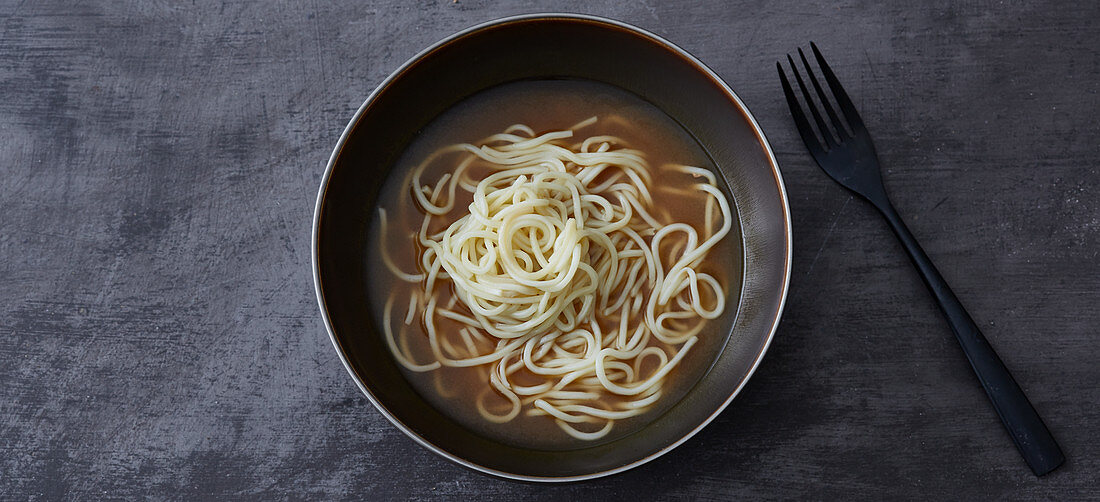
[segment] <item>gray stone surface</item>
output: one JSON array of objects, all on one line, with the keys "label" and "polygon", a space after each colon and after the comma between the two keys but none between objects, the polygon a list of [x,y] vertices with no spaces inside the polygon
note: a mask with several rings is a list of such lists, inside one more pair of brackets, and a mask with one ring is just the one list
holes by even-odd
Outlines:
[{"label": "gray stone surface", "polygon": [[[1100,8],[1096,2],[846,2],[825,6],[787,1],[710,3],[632,2],[335,2],[7,1],[0,7],[0,499],[178,498],[431,498],[436,496],[541,499],[944,498],[1095,499],[1100,465],[1100,346],[1096,334],[1100,280],[1100,140]],[[700,57],[730,83],[753,111],[776,149],[790,192],[795,236],[794,271],[787,310],[770,352],[741,397],[709,427],[677,450],[641,468],[596,482],[550,487],[512,483],[463,470],[414,444],[382,418],[352,384],[327,339],[313,296],[309,252],[312,206],[325,162],[347,120],[374,86],[419,49],[461,28],[503,15],[548,10],[579,11],[611,16],[658,32]],[[876,139],[894,202],[1062,443],[1069,461],[1059,471],[1037,480],[1017,455],[939,313],[886,226],[872,210],[819,173],[798,138],[780,93],[773,62],[810,39],[824,48]]]}]

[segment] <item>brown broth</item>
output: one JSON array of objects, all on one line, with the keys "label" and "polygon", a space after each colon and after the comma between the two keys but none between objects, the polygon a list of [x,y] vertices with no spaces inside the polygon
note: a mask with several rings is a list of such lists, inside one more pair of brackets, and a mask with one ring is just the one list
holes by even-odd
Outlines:
[{"label": "brown broth", "polygon": [[[378,204],[389,214],[388,254],[399,268],[410,273],[417,271],[420,248],[411,235],[419,229],[423,216],[413,199],[407,181],[410,170],[437,149],[456,143],[473,143],[518,122],[530,126],[536,133],[564,129],[596,114],[601,122],[578,131],[576,138],[609,134],[625,139],[631,148],[644,151],[653,170],[654,187],[687,187],[696,182],[690,175],[657,169],[665,163],[685,164],[714,169],[713,163],[692,136],[666,114],[637,96],[607,84],[577,80],[531,80],[500,85],[467,98],[433,120],[414,138],[383,185]],[[582,448],[612,441],[638,430],[681,400],[690,388],[705,374],[725,344],[739,302],[743,265],[741,238],[735,205],[720,173],[716,172],[720,190],[726,193],[735,217],[730,233],[711,250],[699,270],[712,274],[722,285],[727,295],[723,316],[706,324],[696,345],[665,380],[663,396],[643,414],[616,422],[610,434],[598,441],[581,441],[566,434],[548,416],[526,416],[526,407],[513,422],[494,424],[480,416],[474,403],[478,395],[488,386],[487,372],[476,368],[444,368],[422,374],[402,369],[415,390],[442,413],[487,438],[521,447],[555,450]],[[381,261],[378,216],[374,215],[367,252],[371,289],[368,295],[374,318],[381,322],[384,306],[390,294],[396,292],[392,322],[395,332],[403,323],[411,291],[423,285],[408,283],[396,278]],[[660,220],[688,223],[702,233],[705,198],[677,195],[655,188],[653,193]],[[408,329],[408,353],[420,364],[433,361],[419,311]],[[423,174],[422,183],[433,184],[443,172],[450,172],[454,163],[435,162]],[[469,194],[464,193],[444,220],[449,224],[468,211]],[[457,329],[459,324],[442,320],[437,323],[439,333]],[[520,372],[514,380],[519,385],[535,383]],[[440,302],[445,305],[450,293],[445,291]]]}]

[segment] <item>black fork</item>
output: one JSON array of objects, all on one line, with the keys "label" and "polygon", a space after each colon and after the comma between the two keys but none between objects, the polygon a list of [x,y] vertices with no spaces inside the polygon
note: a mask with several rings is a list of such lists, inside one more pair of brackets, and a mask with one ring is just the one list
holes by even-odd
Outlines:
[{"label": "black fork", "polygon": [[[811,43],[812,51],[840,113],[835,112],[825,91],[800,48],[798,54],[809,80],[809,87],[789,54],[787,58],[814,125],[810,123],[780,63],[777,67],[784,92],[794,120],[804,142],[819,166],[834,180],[869,201],[882,213],[907,252],[945,316],[973,369],[1007,430],[1024,459],[1035,474],[1041,476],[1057,468],[1064,460],[1063,453],[1034,408],[977,326],[903,222],[890,201],[882,184],[879,163],[871,137],[852,102],[815,44]],[[815,93],[824,115],[819,110],[813,97]]]}]

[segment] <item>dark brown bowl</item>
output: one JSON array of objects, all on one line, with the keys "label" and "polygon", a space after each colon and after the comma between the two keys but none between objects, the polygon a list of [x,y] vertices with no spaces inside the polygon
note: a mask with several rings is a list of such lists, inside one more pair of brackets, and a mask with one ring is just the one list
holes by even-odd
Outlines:
[{"label": "dark brown bowl", "polygon": [[[430,47],[399,68],[370,95],[347,126],[330,159],[319,192],[313,228],[313,261],[315,284],[322,315],[341,360],[361,390],[392,423],[423,446],[465,466],[502,477],[534,481],[568,481],[598,477],[629,469],[667,452],[699,431],[730,403],[760,363],[778,324],[789,282],[791,247],[789,211],[783,182],[773,154],[761,130],[741,101],[723,81],[693,56],[656,35],[616,21],[587,16],[554,14],[505,18],[470,28]],[[541,78],[581,78],[612,84],[648,100],[683,125],[707,151],[728,184],[736,206],[745,246],[741,299],[730,337],[713,366],[680,402],[639,431],[606,444],[571,451],[546,451],[503,445],[470,432],[432,407],[413,390],[392,358],[367,307],[368,275],[365,265],[367,230],[382,181],[413,136],[439,113],[476,92],[510,81]]]}]

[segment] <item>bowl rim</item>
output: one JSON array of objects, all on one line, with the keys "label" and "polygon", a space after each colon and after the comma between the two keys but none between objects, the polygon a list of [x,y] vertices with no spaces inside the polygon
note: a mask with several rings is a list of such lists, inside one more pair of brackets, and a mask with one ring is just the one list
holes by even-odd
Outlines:
[{"label": "bowl rim", "polygon": [[[321,181],[315,206],[311,235],[311,261],[316,299],[329,337],[344,367],[360,390],[383,416],[402,432],[423,447],[457,464],[482,473],[517,481],[562,483],[594,479],[612,475],[643,465],[667,453],[684,443],[712,422],[733,400],[742,390],[755,372],[769,348],[776,332],[785,307],[790,285],[792,256],[792,227],[789,202],[784,181],[774,152],[757,121],[737,94],[711,69],[696,57],[663,37],[645,29],[618,20],[587,14],[547,12],[507,16],[476,24],[445,37],[413,55],[375,87],[352,117],[343,131],[328,161]],[[407,69],[434,51],[462,37],[489,27],[520,21],[553,19],[577,20],[609,25],[640,35],[680,56],[713,81],[735,105],[751,126],[766,154],[778,188],[783,210],[785,245],[786,249],[782,289],[770,330],[762,347],[745,376],[725,401],[697,426],[674,442],[655,452],[634,461],[614,468],[587,474],[567,476],[538,476],[518,474],[483,466],[436,446],[410,429],[383,406],[357,375],[340,346],[328,312],[321,286],[320,265],[318,259],[320,243],[319,234],[322,206],[335,164],[349,137],[367,109],[383,91]]]}]

